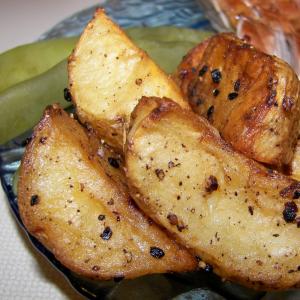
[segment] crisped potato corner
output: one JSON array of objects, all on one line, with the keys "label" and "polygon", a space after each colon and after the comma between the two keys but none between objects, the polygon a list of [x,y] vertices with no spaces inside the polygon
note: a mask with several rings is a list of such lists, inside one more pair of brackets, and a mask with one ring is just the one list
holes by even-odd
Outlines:
[{"label": "crisped potato corner", "polygon": [[123,150],[124,138],[124,133],[130,118],[130,114],[142,96],[165,96],[170,97],[184,107],[189,107],[180,90],[173,80],[168,76],[150,59],[146,53],[133,44],[122,29],[110,20],[102,9],[98,9],[94,17],[86,27],[73,53],[69,59],[69,80],[70,90],[81,122],[91,124],[95,129],[98,135],[106,139],[109,143],[120,151]]},{"label": "crisped potato corner", "polygon": [[224,142],[214,128],[203,118],[181,108],[174,101],[144,98],[133,112],[131,126],[128,137],[125,155],[128,181],[132,195],[140,207],[150,216],[174,235],[179,242],[193,250],[203,261],[212,266],[216,273],[223,277],[257,289],[283,289],[299,286],[300,280],[300,248],[298,206],[299,208],[300,183],[282,175],[275,171],[269,171],[255,162],[232,150],[230,146]]},{"label": "crisped potato corner", "polygon": [[[28,145],[22,162],[18,187],[18,202],[22,219],[28,231],[46,246],[60,262],[74,272],[94,279],[131,278],[146,274],[183,271],[195,269],[195,259],[184,249],[177,245],[149,219],[138,210],[132,202],[125,187],[114,181],[114,174],[118,169],[118,162],[110,160],[110,165],[100,161],[104,157],[113,157],[109,153],[97,155],[99,143],[92,132],[87,132],[80,126],[78,122],[71,118],[60,108],[56,106],[47,109],[42,119],[35,129],[32,141]],[[115,170],[106,170],[110,167]]]},{"label": "crisped potato corner", "polygon": [[300,98],[300,86],[298,78],[290,66],[275,56],[270,56],[259,51],[230,34],[218,34],[191,50],[184,58],[177,71],[175,76],[184,93],[188,98],[193,110],[202,116],[206,117],[220,132],[223,138],[237,150],[258,161],[279,167],[291,162],[298,134]]}]

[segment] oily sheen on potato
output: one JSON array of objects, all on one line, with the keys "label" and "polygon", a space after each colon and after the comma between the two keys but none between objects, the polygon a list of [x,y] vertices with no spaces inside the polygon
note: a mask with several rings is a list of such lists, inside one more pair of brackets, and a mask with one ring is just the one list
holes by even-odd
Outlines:
[{"label": "oily sheen on potato", "polygon": [[170,97],[184,107],[188,107],[179,88],[170,77],[163,72],[149,57],[145,52],[137,47],[127,36],[121,28],[108,18],[103,9],[98,9],[93,18],[84,30],[74,51],[69,60],[69,86],[73,101],[76,105],[76,109],[81,122],[88,123],[94,127],[99,136],[103,137],[113,146],[122,152],[125,137],[124,133],[130,118],[130,114],[142,96],[165,96]]},{"label": "oily sheen on potato", "polygon": [[284,289],[299,286],[300,280],[300,233],[298,212],[300,192],[300,183],[266,168],[236,152],[225,142],[220,137],[216,129],[211,126],[206,119],[181,108],[169,99],[145,98],[140,101],[133,113],[125,151],[126,165],[128,182],[132,195],[140,207],[151,217],[176,237],[177,241],[185,245],[222,277],[256,289]]},{"label": "oily sheen on potato", "polygon": [[[46,109],[43,117],[34,130],[33,139],[27,147],[21,166],[18,188],[18,201],[21,218],[28,231],[50,250],[61,263],[74,272],[94,279],[131,278],[147,274],[193,270],[196,264],[194,258],[184,249],[178,246],[147,217],[140,212],[132,202],[125,187],[113,174],[118,171],[119,162],[117,157],[102,149],[98,155],[99,143],[92,132],[85,131],[78,122],[70,117],[60,107],[54,106]],[[101,160],[105,158],[109,159],[109,164]]]},{"label": "oily sheen on potato", "polygon": [[228,33],[216,35],[193,49],[185,56],[177,71],[175,77],[189,101],[194,111],[200,115],[205,117],[218,129],[225,140],[232,144],[233,148],[258,161],[278,167],[291,163],[298,135],[300,104],[300,84],[297,76],[293,70],[288,64],[276,57],[265,54]]}]

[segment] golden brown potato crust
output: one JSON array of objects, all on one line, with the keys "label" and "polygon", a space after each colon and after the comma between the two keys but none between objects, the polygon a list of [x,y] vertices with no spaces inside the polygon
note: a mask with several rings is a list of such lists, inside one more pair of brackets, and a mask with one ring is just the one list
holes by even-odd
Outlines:
[{"label": "golden brown potato crust", "polygon": [[257,289],[285,289],[300,285],[300,256],[299,221],[298,212],[300,192],[300,183],[282,175],[276,171],[268,170],[257,163],[236,152],[221,139],[217,131],[203,118],[181,108],[175,103],[169,100],[151,99],[144,98],[138,105],[133,114],[125,152],[127,175],[131,193],[140,207],[150,216],[174,235],[178,241],[190,248],[208,264],[212,266],[216,273],[223,277]]},{"label": "golden brown potato crust", "polygon": [[[225,140],[232,144],[235,149],[258,161],[272,165],[279,166],[291,163],[298,133],[300,100],[299,96],[300,86],[297,76],[289,66],[278,58],[262,53],[230,34],[219,34],[206,41],[203,52],[203,45],[198,46],[186,56],[177,71],[176,78],[194,111],[207,118],[218,129]],[[192,60],[189,56],[195,56]]]},{"label": "golden brown potato crust", "polygon": [[109,153],[97,155],[99,142],[91,132],[87,132],[80,126],[78,122],[71,118],[58,106],[47,108],[42,119],[35,129],[32,140],[28,146],[22,160],[18,190],[18,202],[22,219],[28,231],[46,246],[56,257],[60,262],[74,272],[94,279],[131,278],[147,274],[193,270],[196,265],[195,259],[184,249],[175,244],[172,240],[147,217],[140,212],[132,202],[125,187],[115,182],[118,178],[112,175],[118,170],[116,161],[110,160],[110,165],[103,161],[103,157],[112,157]]},{"label": "golden brown potato crust", "polygon": [[77,112],[82,123],[89,123],[98,133],[99,137],[103,138],[122,153],[125,140],[124,132],[129,122],[130,114],[142,96],[169,96],[184,107],[188,108],[188,104],[179,88],[172,79],[161,70],[149,57],[145,52],[134,45],[121,28],[110,20],[103,10],[99,9],[82,34],[76,47],[69,59],[69,83],[73,101],[76,106]]}]

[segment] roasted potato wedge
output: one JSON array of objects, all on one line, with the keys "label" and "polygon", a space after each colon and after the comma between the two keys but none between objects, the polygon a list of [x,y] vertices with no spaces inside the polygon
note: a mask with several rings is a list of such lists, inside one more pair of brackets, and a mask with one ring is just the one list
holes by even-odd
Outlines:
[{"label": "roasted potato wedge", "polygon": [[200,115],[208,118],[211,123],[219,130],[223,138],[232,145],[235,149],[260,162],[279,167],[290,163],[292,159],[298,134],[300,102],[300,84],[297,76],[289,65],[274,56],[270,56],[259,51],[228,33],[214,36],[201,45],[197,46],[186,55],[179,67],[175,76],[184,93],[188,98],[193,110]]},{"label": "roasted potato wedge", "polygon": [[117,170],[116,165],[112,166],[101,160],[111,155],[97,155],[99,142],[92,132],[86,132],[77,121],[71,118],[60,107],[54,106],[47,109],[42,119],[35,129],[32,140],[27,147],[22,161],[18,186],[18,203],[22,220],[28,231],[46,246],[60,262],[74,272],[94,279],[131,278],[147,274],[169,272],[180,272],[194,269],[196,265],[195,259],[183,248],[178,246],[156,225],[147,217],[140,212],[132,202],[125,187],[121,184],[115,184],[113,173]]},{"label": "roasted potato wedge", "polygon": [[143,98],[133,113],[125,151],[126,166],[128,182],[132,195],[138,204],[145,212],[176,237],[178,241],[189,248],[222,277],[256,289],[284,289],[299,286],[300,280],[300,260],[299,217],[297,217],[300,193],[300,183],[289,178],[275,171],[270,170],[234,151],[227,143],[222,140],[217,131],[205,119],[179,107],[176,103],[170,100],[153,98]]},{"label": "roasted potato wedge", "polygon": [[119,151],[123,150],[124,138],[124,133],[130,118],[130,114],[142,96],[165,96],[170,97],[187,109],[188,105],[180,90],[173,80],[162,71],[148,56],[144,51],[140,49],[130,40],[122,29],[108,18],[103,9],[98,9],[94,17],[87,26],[80,38],[75,50],[69,59],[69,85],[72,98],[76,106],[77,112],[81,122],[88,123],[94,127],[99,136],[104,138]]}]

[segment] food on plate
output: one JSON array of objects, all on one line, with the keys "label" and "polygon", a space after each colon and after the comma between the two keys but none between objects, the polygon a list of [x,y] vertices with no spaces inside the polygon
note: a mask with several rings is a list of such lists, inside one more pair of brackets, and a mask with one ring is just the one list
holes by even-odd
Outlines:
[{"label": "food on plate", "polygon": [[[61,263],[74,272],[94,279],[131,278],[147,274],[169,272],[176,272],[192,270],[197,266],[194,258],[186,250],[175,243],[147,217],[140,212],[132,201],[125,186],[115,180],[113,173],[109,168],[123,172],[116,162],[114,156],[97,155],[99,144],[92,131],[85,131],[78,122],[70,117],[59,107],[55,105],[46,109],[43,117],[35,128],[32,140],[27,147],[22,161],[18,186],[18,203],[22,220],[28,231],[50,250]],[[108,164],[101,162],[105,157],[112,158]]]},{"label": "food on plate", "polygon": [[0,92],[22,81],[27,80],[43,73],[53,67],[62,60],[67,57],[72,50],[77,39],[77,37],[73,37],[71,38],[64,38],[41,41],[30,44],[24,45],[8,50],[0,55]]},{"label": "food on plate", "polygon": [[[57,40],[50,40],[46,42],[38,42],[13,49],[0,55],[0,66],[2,66],[1,72],[8,75],[3,76],[1,84],[7,86],[6,90],[0,92],[0,127],[6,129],[1,131],[0,138],[0,144],[4,143],[29,129],[37,123],[42,112],[45,106],[58,102],[65,107],[72,104],[64,101],[63,91],[67,83],[67,74],[65,62],[60,62],[49,70],[50,63],[54,63],[57,59],[66,57],[66,49],[71,49],[78,37],[73,38],[64,38]],[[210,32],[169,26],[170,27],[156,27],[152,28],[134,27],[125,30],[138,46],[145,50],[154,61],[165,71],[169,73],[173,72],[181,60],[183,55],[203,39],[211,34]],[[53,53],[49,58],[44,55],[48,53],[44,48],[47,44]],[[19,60],[17,67],[13,59],[16,55],[23,58]],[[30,111],[30,114],[23,115],[25,103],[26,105],[26,111]],[[31,77],[45,69],[45,72],[34,77]],[[22,74],[18,73],[20,68],[22,68]],[[28,56],[32,51],[34,55]]]},{"label": "food on plate", "polygon": [[227,30],[231,29],[235,30],[238,36],[245,39],[259,49],[264,52],[275,55],[286,61],[294,68],[296,73],[300,76],[300,65],[299,61],[300,57],[300,2],[296,0],[270,0],[266,1],[250,0],[213,0],[210,1],[218,14],[223,25]]},{"label": "food on plate", "polygon": [[87,26],[80,38],[73,53],[69,59],[69,87],[77,113],[81,122],[90,124],[96,131],[98,135],[102,137],[119,151],[122,151],[125,138],[125,131],[128,125],[130,114],[142,96],[169,96],[183,107],[188,108],[188,104],[185,100],[179,88],[172,79],[161,70],[149,57],[144,51],[140,49],[129,39],[121,28],[110,20],[102,9],[98,9],[92,20]]},{"label": "food on plate", "polygon": [[289,178],[275,171],[270,170],[234,151],[219,135],[217,130],[205,119],[181,107],[172,100],[144,97],[133,111],[125,151],[126,173],[131,194],[143,211],[175,236],[177,241],[183,244],[201,258],[204,268],[214,271],[223,278],[231,280],[256,289],[284,289],[300,286],[300,248],[298,211],[300,191],[300,183]]},{"label": "food on plate", "polygon": [[225,33],[216,35],[193,49],[185,56],[176,73],[176,79],[183,91],[194,111],[200,115],[207,117],[211,124],[217,128],[225,140],[232,144],[233,148],[258,161],[279,167],[291,163],[298,135],[300,100],[300,84],[297,76],[288,64],[274,56],[270,56],[259,51],[243,41],[237,38],[232,34]]}]

